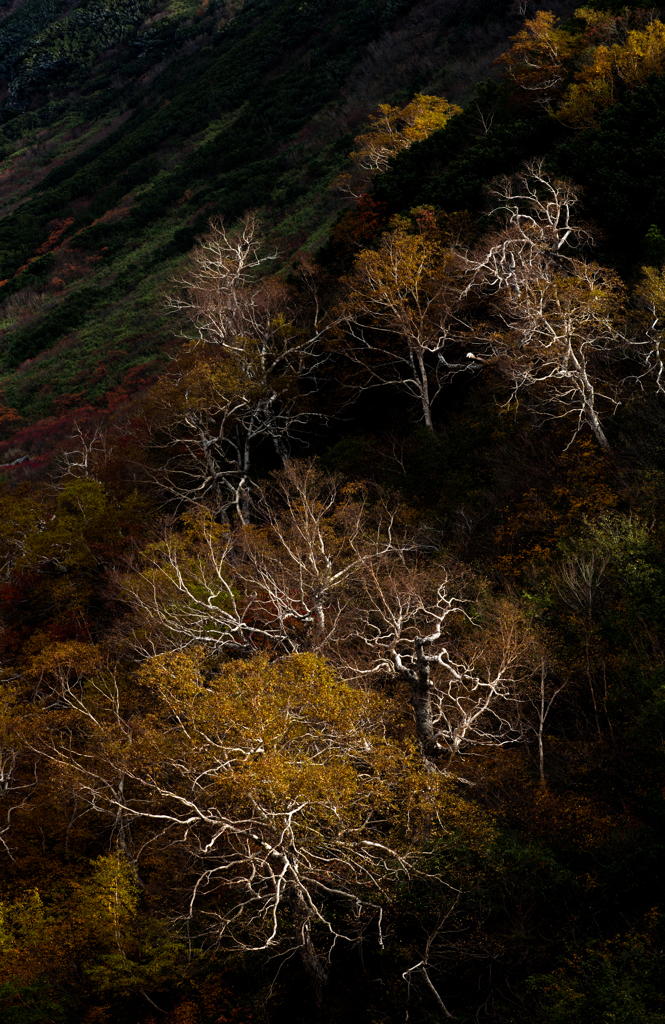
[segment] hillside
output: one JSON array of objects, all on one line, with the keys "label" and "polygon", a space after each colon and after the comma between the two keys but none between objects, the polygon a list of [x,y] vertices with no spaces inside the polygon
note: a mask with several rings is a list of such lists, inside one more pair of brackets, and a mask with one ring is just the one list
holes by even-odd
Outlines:
[{"label": "hillside", "polygon": [[5,402],[31,422],[88,404],[103,410],[119,389],[130,390],[151,376],[153,363],[172,335],[159,295],[213,214],[232,220],[248,209],[259,210],[278,248],[286,254],[318,245],[338,210],[326,187],[343,166],[355,129],[378,102],[398,99],[420,89],[448,92],[450,100],[468,95],[520,20],[506,14],[508,5],[473,3],[427,4],[363,3],[308,4],[261,2],[225,6],[211,3],[64,4],[31,1],[6,7],[0,29],[1,72],[5,82],[0,139],[0,272],[3,282],[2,360]]},{"label": "hillside", "polygon": [[665,11],[610,0],[540,5],[482,0],[121,0],[14,0],[0,7],[0,1017],[9,1024],[425,1024],[450,1020],[494,1024],[663,1024],[665,1017],[664,899],[665,736]]}]

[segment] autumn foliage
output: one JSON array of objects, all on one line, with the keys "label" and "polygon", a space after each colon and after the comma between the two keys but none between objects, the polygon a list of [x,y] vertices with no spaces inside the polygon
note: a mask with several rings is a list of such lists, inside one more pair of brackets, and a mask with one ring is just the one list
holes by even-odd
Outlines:
[{"label": "autumn foliage", "polygon": [[[665,596],[663,428],[665,279],[660,264],[622,272],[587,210],[584,191],[538,153],[483,182],[483,209],[442,209],[426,200],[402,209],[369,193],[421,148],[437,161],[466,113],[442,97],[417,93],[407,104],[382,104],[367,120],[333,189],[340,212],[319,255],[279,253],[264,213],[212,219],[164,290],[175,338],[159,369],[143,354],[111,380],[113,359],[94,353],[95,404],[78,407],[78,384],[53,396],[51,419],[26,423],[7,381],[0,495],[0,913],[0,1007],[10,1024],[80,1021],[84,1024],[235,1024],[456,1019],[543,1024],[660,1024],[662,1019],[663,615]],[[504,108],[560,132],[595,131],[605,110],[665,70],[663,24],[647,13],[617,15],[593,5],[562,26],[549,11],[529,16],[502,58]],[[100,253],[72,258],[59,248],[72,220],[50,221],[38,258],[58,250],[62,274],[81,274]],[[489,116],[478,99],[473,131],[491,158]],[[139,327],[122,343],[139,353]]]}]

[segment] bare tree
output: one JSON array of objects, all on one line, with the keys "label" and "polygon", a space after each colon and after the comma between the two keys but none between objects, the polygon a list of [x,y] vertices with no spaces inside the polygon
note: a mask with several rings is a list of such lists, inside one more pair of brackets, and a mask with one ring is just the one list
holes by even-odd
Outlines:
[{"label": "bare tree", "polygon": [[530,405],[542,415],[557,418],[573,418],[576,422],[573,438],[585,424],[589,426],[601,447],[608,452],[610,448],[600,417],[604,411],[613,413],[619,405],[619,382],[613,377],[611,364],[626,351],[626,341],[618,326],[622,297],[622,287],[617,277],[597,265],[575,260],[575,274],[564,278],[539,278],[530,283],[517,301],[508,300],[502,311],[509,331],[502,346],[497,346],[497,354],[504,352],[511,367],[515,399],[523,391],[527,392]]},{"label": "bare tree", "polygon": [[424,951],[420,960],[403,972],[402,977],[407,985],[407,1003],[409,998],[414,978],[418,976],[422,977],[429,991],[433,997],[440,1012],[445,1019],[453,1020],[454,1016],[447,1008],[443,1001],[439,992],[430,978],[431,964],[437,940],[452,911],[452,906],[441,914],[435,926],[426,938]]},{"label": "bare tree", "polygon": [[133,607],[136,617],[130,642],[142,657],[199,644],[210,650],[226,650],[246,655],[262,651],[285,654],[308,650],[327,651],[340,632],[347,629],[352,582],[367,571],[367,565],[387,559],[397,552],[424,542],[401,524],[399,511],[378,500],[371,504],[362,488],[342,487],[335,478],[322,476],[313,463],[295,461],[274,478],[269,489],[257,489],[255,504],[256,524],[232,529],[219,525],[209,511],[190,513],[179,530],[169,529],[161,542],[144,553],[144,571],[119,580],[123,592]]},{"label": "bare tree", "polygon": [[565,688],[568,683],[565,679],[552,687],[547,685],[549,676],[547,662],[543,654],[540,667],[537,673],[537,691],[530,696],[530,701],[536,713],[536,724],[535,728],[537,739],[539,774],[540,787],[546,788],[544,745],[544,734],[545,724],[556,699]]},{"label": "bare tree", "polygon": [[243,339],[243,360],[216,352],[190,350],[179,359],[151,391],[145,403],[146,425],[150,439],[148,472],[156,486],[180,504],[204,504],[214,506],[216,514],[245,523],[249,517],[253,459],[258,445],[265,441],[271,442],[284,464],[289,461],[291,445],[299,430],[313,418],[324,414],[314,410],[308,400],[306,370],[301,374],[294,352],[284,354],[284,364],[280,364],[277,341],[273,349],[270,366],[258,356],[252,339]]},{"label": "bare tree", "polygon": [[69,440],[74,443],[71,448],[63,449],[59,456],[58,462],[61,476],[88,479],[95,479],[100,465],[105,463],[112,454],[112,444],[107,431],[99,424],[93,426],[87,430],[77,423]]},{"label": "bare tree", "polygon": [[474,255],[467,255],[467,294],[475,290],[488,298],[499,325],[485,333],[487,356],[469,352],[467,359],[485,365],[490,359],[512,383],[511,402],[523,396],[542,417],[575,418],[574,437],[586,423],[604,450],[610,450],[601,417],[604,411],[614,412],[619,403],[619,382],[611,374],[611,366],[626,350],[628,342],[620,327],[624,289],[616,274],[584,259],[576,250],[592,241],[588,230],[576,223],[573,214],[578,195],[569,183],[550,178],[540,162],[533,162],[513,179],[501,179],[491,191],[502,202],[493,212],[505,215],[505,228]]},{"label": "bare tree", "polygon": [[220,512],[229,512],[245,522],[248,516],[251,463],[257,444],[269,440],[284,465],[289,460],[292,441],[304,424],[324,414],[307,399],[317,391],[317,373],[326,358],[321,340],[331,324],[323,321],[311,274],[303,276],[309,291],[309,302],[296,301],[285,282],[264,276],[269,265],[278,258],[276,253],[262,254],[262,241],[254,218],[249,215],[235,233],[228,230],[221,221],[212,224],[209,234],[194,251],[191,272],[178,281],[183,291],[169,300],[170,309],[189,322],[183,333],[191,344],[153,390],[146,410],[156,465],[152,475],[158,486],[176,499],[187,502],[214,502]]},{"label": "bare tree", "polygon": [[593,234],[576,218],[575,211],[580,199],[580,190],[567,180],[552,177],[545,169],[543,159],[537,159],[526,163],[523,169],[513,176],[503,176],[490,183],[488,193],[493,204],[490,216],[503,219],[503,229],[481,246],[476,253],[467,253],[465,257],[467,278],[466,292],[478,288],[490,293],[499,289],[509,288],[519,295],[524,283],[544,268],[564,273],[571,267],[575,251],[593,245]]},{"label": "bare tree", "polygon": [[485,747],[495,747],[522,741],[524,735],[518,687],[519,680],[529,675],[530,649],[520,618],[508,603],[496,609],[483,626],[467,612],[463,597],[466,582],[460,572],[453,574],[443,566],[411,567],[401,560],[385,569],[371,566],[363,578],[358,627],[346,658],[346,671],[363,675],[388,675],[404,681],[409,688],[418,740],[426,758],[473,753]]}]

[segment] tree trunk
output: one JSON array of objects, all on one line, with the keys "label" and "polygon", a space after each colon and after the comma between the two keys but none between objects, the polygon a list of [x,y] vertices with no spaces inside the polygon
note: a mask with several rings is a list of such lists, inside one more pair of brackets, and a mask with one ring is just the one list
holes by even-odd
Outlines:
[{"label": "tree trunk", "polygon": [[430,666],[424,653],[421,641],[416,641],[416,672],[409,672],[409,681],[411,685],[411,702],[414,709],[414,713],[417,735],[424,755],[429,756],[437,751],[431,708],[431,694],[432,686],[430,678]]},{"label": "tree trunk", "polygon": [[590,628],[588,625],[586,640],[586,664],[587,674],[596,724],[599,740],[603,741],[603,736],[601,728],[595,691],[593,681],[593,676],[591,667],[590,648],[590,643],[589,636]]},{"label": "tree trunk", "polygon": [[431,412],[431,406],[429,396],[429,389],[426,369],[422,353],[418,351],[417,360],[420,374],[421,388],[421,399],[424,419],[426,427],[433,432],[433,426]]},{"label": "tree trunk", "polygon": [[600,446],[605,453],[611,454],[611,447],[603,430],[599,419],[595,411],[592,407],[587,407],[587,411],[586,418],[589,425]]},{"label": "tree trunk", "polygon": [[545,665],[544,660],[541,666],[540,699],[539,720],[538,737],[539,769],[539,774],[540,784],[543,789],[546,788],[546,782],[544,768],[544,752],[543,737],[545,720],[547,712],[545,706],[545,682],[546,678]]},{"label": "tree trunk", "polygon": [[299,888],[294,885],[291,894],[291,901],[293,909],[296,937],[305,971],[312,985],[315,1001],[319,1009],[323,1003],[323,994],[328,982],[328,973],[325,967],[316,951],[311,938],[311,912],[307,905]]},{"label": "tree trunk", "polygon": [[290,452],[281,435],[276,433],[272,434],[273,445],[276,452],[282,463],[282,467],[286,470],[291,460]]},{"label": "tree trunk", "polygon": [[421,971],[427,985],[434,997],[440,1010],[446,1019],[455,1020],[454,1015],[450,1013],[443,1002],[439,993],[432,982],[425,966],[422,966]]}]

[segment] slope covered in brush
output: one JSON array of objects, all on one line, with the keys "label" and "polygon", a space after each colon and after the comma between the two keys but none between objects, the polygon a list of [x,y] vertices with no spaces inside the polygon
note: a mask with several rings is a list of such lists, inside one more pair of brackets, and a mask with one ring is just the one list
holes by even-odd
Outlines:
[{"label": "slope covered in brush", "polygon": [[163,319],[161,289],[213,214],[232,220],[248,209],[259,209],[284,251],[315,244],[336,212],[327,185],[343,167],[352,131],[376,103],[428,81],[463,91],[473,86],[473,67],[485,71],[518,21],[506,15],[508,6],[484,3],[412,4],[370,0],[304,4],[289,0],[256,0],[244,4],[186,3],[69,4],[29,0],[11,7],[0,25],[0,72],[8,88],[0,109],[0,204],[1,353],[6,401],[31,419],[88,404],[105,406],[104,394],[116,390],[128,373],[151,362],[172,333]]}]

